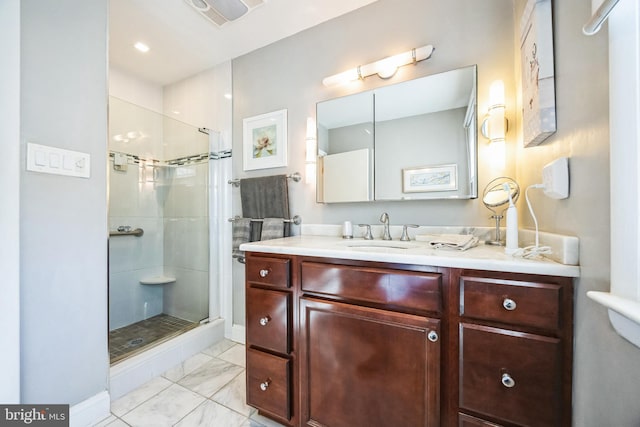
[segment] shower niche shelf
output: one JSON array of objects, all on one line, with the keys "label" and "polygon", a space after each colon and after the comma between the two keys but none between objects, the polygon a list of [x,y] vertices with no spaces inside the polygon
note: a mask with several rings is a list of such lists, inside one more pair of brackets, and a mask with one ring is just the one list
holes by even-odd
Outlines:
[{"label": "shower niche shelf", "polygon": [[161,285],[173,283],[177,280],[173,277],[160,275],[161,276],[153,276],[141,279],[140,278],[140,283],[144,285]]}]

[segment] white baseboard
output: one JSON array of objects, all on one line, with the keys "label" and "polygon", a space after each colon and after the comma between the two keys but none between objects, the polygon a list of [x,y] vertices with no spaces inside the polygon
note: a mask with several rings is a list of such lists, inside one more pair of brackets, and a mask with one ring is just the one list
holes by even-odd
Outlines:
[{"label": "white baseboard", "polygon": [[103,391],[98,394],[70,407],[70,412],[69,416],[70,420],[70,427],[87,427],[91,426],[110,416],[110,396],[107,391]]},{"label": "white baseboard", "polygon": [[154,378],[159,376],[169,369],[210,346],[224,338],[224,319],[217,319],[209,323],[201,325],[151,349],[118,363],[110,368],[110,391],[111,399],[115,400]]},{"label": "white baseboard", "polygon": [[246,335],[245,334],[245,327],[240,325],[233,325],[231,329],[231,335],[226,337],[227,338],[233,341],[241,344],[245,344]]}]

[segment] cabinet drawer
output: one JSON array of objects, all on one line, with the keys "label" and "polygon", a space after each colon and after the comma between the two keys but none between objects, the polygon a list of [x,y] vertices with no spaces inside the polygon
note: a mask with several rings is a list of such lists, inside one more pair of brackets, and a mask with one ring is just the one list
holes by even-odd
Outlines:
[{"label": "cabinet drawer", "polygon": [[246,298],[247,320],[247,345],[256,346],[282,353],[289,353],[291,340],[290,328],[291,308],[291,293],[285,292],[253,288],[248,288]]},{"label": "cabinet drawer", "polygon": [[561,421],[562,384],[561,347],[560,340],[554,338],[471,324],[460,324],[460,407],[473,412],[524,426],[558,426]]},{"label": "cabinet drawer", "polygon": [[427,273],[411,272],[396,270],[327,264],[311,262],[303,262],[301,269],[302,291],[336,296],[346,300],[363,302],[378,305],[384,305],[386,309],[406,310],[412,312],[424,312],[439,313],[442,309],[442,301],[441,290],[442,278],[440,273]]},{"label": "cabinet drawer", "polygon": [[469,277],[462,276],[460,286],[460,314],[466,317],[545,329],[556,330],[561,327],[560,305],[561,301],[561,286],[553,284]]},{"label": "cabinet drawer", "polygon": [[247,351],[246,369],[247,375],[247,403],[261,410],[286,420],[290,420],[291,416],[290,379],[290,362],[288,359],[279,357],[250,348]]},{"label": "cabinet drawer", "polygon": [[501,427],[500,425],[484,420],[464,414],[460,413],[459,416],[459,427]]},{"label": "cabinet drawer", "polygon": [[246,275],[247,281],[252,283],[270,286],[286,288],[290,287],[290,260],[281,258],[256,257],[252,257],[250,262],[246,263]]}]

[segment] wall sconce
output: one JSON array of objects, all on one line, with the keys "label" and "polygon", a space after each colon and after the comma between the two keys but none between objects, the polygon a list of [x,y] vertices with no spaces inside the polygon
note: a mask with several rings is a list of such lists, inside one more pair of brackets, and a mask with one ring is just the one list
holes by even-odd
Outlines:
[{"label": "wall sconce", "polygon": [[315,119],[311,117],[307,117],[306,144],[306,149],[305,153],[306,157],[305,164],[305,181],[307,184],[311,184],[315,183],[316,175],[317,149],[316,124]]},{"label": "wall sconce", "polygon": [[504,142],[508,128],[508,122],[505,116],[505,106],[504,83],[500,80],[496,80],[491,84],[489,97],[490,105],[487,114],[484,119],[481,126],[481,131],[484,137],[489,139],[490,143],[499,142]]},{"label": "wall sconce", "polygon": [[396,72],[399,67],[410,64],[414,64],[423,60],[429,59],[435,49],[432,45],[428,45],[421,47],[412,49],[408,51],[367,64],[359,66],[337,74],[324,78],[322,82],[324,86],[328,87],[343,84],[370,76],[376,74],[381,78],[386,79],[392,77]]}]

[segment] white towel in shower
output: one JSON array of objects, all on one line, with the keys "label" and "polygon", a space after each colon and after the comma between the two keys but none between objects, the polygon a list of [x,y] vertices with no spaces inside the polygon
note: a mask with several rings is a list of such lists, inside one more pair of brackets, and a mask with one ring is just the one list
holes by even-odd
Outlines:
[{"label": "white towel in shower", "polygon": [[284,237],[284,218],[264,218],[262,224],[261,241],[275,239]]}]

